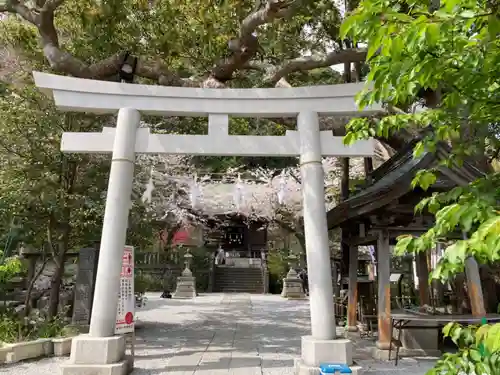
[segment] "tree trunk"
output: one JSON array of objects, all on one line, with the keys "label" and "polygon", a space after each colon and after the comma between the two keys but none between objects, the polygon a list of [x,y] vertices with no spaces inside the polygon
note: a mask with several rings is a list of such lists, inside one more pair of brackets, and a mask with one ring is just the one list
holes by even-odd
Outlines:
[{"label": "tree trunk", "polygon": [[[67,221],[63,226],[64,228],[61,237],[61,241],[57,245],[57,249],[58,251],[54,258],[56,269],[51,279],[51,288],[49,296],[49,300],[48,319],[53,319],[58,313],[58,309],[60,298],[60,292],[62,280],[64,274],[65,268],[65,256],[69,246],[69,242],[70,226]],[[66,212],[67,216],[65,216],[69,218],[69,212]]]},{"label": "tree trunk", "polygon": [[[44,270],[46,265],[48,261],[48,257],[44,257],[43,262],[40,268],[34,275],[30,281],[29,285],[26,292],[24,303],[25,307],[24,312],[24,317],[25,317],[29,316],[32,307],[31,302],[31,297],[34,287],[34,285],[36,281],[40,276]],[[36,263],[35,266],[36,268]]]},{"label": "tree trunk", "polygon": [[60,296],[60,289],[64,272],[64,252],[60,251],[63,253],[58,255],[57,259],[59,260],[55,261],[56,267],[55,271],[51,279],[51,287],[50,291],[49,298],[48,319],[52,319],[57,316]]}]

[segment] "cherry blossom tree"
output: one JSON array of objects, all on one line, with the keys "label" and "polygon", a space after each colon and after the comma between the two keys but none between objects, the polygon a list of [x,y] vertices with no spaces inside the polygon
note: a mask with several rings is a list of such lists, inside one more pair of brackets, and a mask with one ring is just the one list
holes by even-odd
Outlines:
[{"label": "cherry blossom tree", "polygon": [[[214,175],[200,174],[189,156],[141,156],[138,161],[139,169],[135,186],[135,195],[141,203],[146,205],[149,219],[165,223],[165,228],[169,227],[170,240],[173,235],[172,231],[186,224],[205,225],[210,220],[229,214],[239,214],[248,220],[265,220],[270,230],[280,229],[291,235],[295,236],[303,248],[305,244],[302,221],[302,200],[300,171],[298,166],[283,169],[257,168],[248,171],[244,166],[229,169],[222,174]],[[325,174],[325,211],[336,205],[340,181],[340,168],[337,158],[324,158],[323,163]],[[362,168],[352,168],[353,177],[359,177]]]}]

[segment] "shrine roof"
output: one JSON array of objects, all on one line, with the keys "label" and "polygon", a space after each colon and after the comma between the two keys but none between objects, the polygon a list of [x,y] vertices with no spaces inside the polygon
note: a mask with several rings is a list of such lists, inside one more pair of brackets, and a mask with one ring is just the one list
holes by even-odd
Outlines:
[{"label": "shrine roof", "polygon": [[[348,199],[331,209],[327,214],[328,228],[332,229],[352,221],[362,220],[363,218],[409,194],[418,196],[423,194],[427,195],[436,191],[447,191],[456,186],[466,184],[485,174],[470,162],[464,162],[462,166],[444,167],[438,166],[439,161],[450,158],[450,148],[445,145],[438,145],[435,153],[425,152],[419,157],[413,158],[413,149],[418,140],[417,138],[371,173],[372,180],[371,184],[367,185]],[[419,170],[438,167],[438,179],[427,192],[423,192],[421,188],[412,189],[411,182]]]}]

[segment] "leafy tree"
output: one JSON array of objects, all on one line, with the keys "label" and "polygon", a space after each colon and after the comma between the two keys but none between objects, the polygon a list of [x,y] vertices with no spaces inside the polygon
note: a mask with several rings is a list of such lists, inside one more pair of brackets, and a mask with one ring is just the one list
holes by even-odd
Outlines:
[{"label": "leafy tree", "polygon": [[[233,79],[243,86],[251,82],[257,74],[262,84],[274,85],[290,73],[325,68],[338,63],[351,61],[365,52],[354,49],[339,52],[338,32],[340,14],[334,3],[326,0],[297,2],[280,0],[256,1],[182,1],[104,0],[100,1],[48,0],[35,1],[3,0],[0,12],[15,14],[25,21],[9,30],[10,39],[39,57],[44,57],[55,71],[77,77],[108,80],[116,79],[127,51],[138,57],[136,76],[164,85],[222,87]],[[302,56],[303,51],[312,51],[312,56]],[[36,42],[36,37],[41,37],[41,50]],[[333,52],[328,53],[329,47],[337,47]],[[330,72],[330,81],[337,76]],[[32,41],[28,47],[26,37]]]},{"label": "leafy tree", "polygon": [[[461,164],[465,157],[476,159],[488,175],[468,186],[463,186],[443,194],[436,194],[422,201],[416,210],[425,209],[436,216],[436,225],[420,238],[404,237],[398,243],[398,251],[424,251],[453,232],[461,232],[464,239],[449,245],[441,262],[434,272],[434,277],[448,279],[450,275],[463,270],[466,258],[472,257],[482,262],[494,262],[500,260],[500,206],[499,173],[492,171],[487,163],[489,157],[496,157],[499,151],[500,81],[500,25],[499,8],[490,2],[443,0],[437,9],[429,9],[429,3],[420,1],[390,2],[379,0],[364,0],[342,26],[342,32],[368,44],[367,60],[371,70],[367,78],[373,86],[358,96],[360,106],[378,102],[385,103],[393,115],[378,119],[357,119],[350,122],[346,142],[371,136],[386,136],[393,132],[417,132],[422,138],[413,151],[416,158],[426,151],[436,152],[437,144],[451,145],[452,157],[442,162],[446,165]],[[420,171],[413,183],[426,189],[436,181],[436,171]],[[412,111],[416,104],[426,105],[424,110]]]},{"label": "leafy tree", "polygon": [[57,266],[51,285],[49,314],[54,317],[57,312],[57,307],[65,254],[71,248],[86,245],[96,239],[96,234],[99,230],[103,207],[102,193],[106,187],[106,177],[110,163],[103,163],[102,158],[77,155],[64,155],[59,151],[61,131],[68,130],[92,130],[100,125],[95,119],[73,114],[58,114],[50,101],[39,93],[33,90],[31,86],[11,89],[8,94],[0,98],[0,161],[2,165],[0,172],[0,194],[2,198],[1,216],[4,221],[11,222],[15,219],[21,226],[21,236],[26,243],[39,248],[47,245]]},{"label": "leafy tree", "polygon": [[[7,227],[14,217],[23,224],[24,239],[40,247],[48,241],[56,258],[63,259],[66,249],[97,239],[101,219],[109,158],[95,156],[63,155],[58,151],[62,131],[90,131],[99,129],[114,119],[80,114],[61,114],[32,87],[31,71],[35,69],[90,79],[118,81],[124,58],[137,58],[135,82],[162,85],[206,87],[263,87],[338,83],[342,77],[329,66],[339,63],[346,63],[350,72],[350,61],[361,61],[367,53],[364,49],[348,47],[338,36],[341,15],[334,2],[327,0],[286,1],[282,0],[209,1],[83,0],[0,0],[0,160],[1,226]],[[279,169],[290,165],[290,160],[199,158],[193,161],[198,168],[220,172],[244,164],[252,168],[261,165]],[[280,134],[296,124],[288,119],[268,120],[232,119],[230,132],[242,134]],[[204,120],[187,118],[160,119],[149,117],[143,120],[158,132],[204,133],[207,124]],[[151,225],[145,225],[150,218],[143,206],[134,203],[129,223],[135,246],[139,242],[149,247],[154,231]],[[57,288],[52,288],[52,311],[56,305]],[[330,128],[338,127],[342,122],[329,121],[324,124]]]},{"label": "leafy tree", "polygon": [[[363,0],[342,26],[342,33],[368,45],[367,60],[370,70],[367,79],[372,86],[358,96],[360,106],[380,102],[384,103],[392,115],[379,119],[355,119],[349,124],[346,143],[371,136],[384,136],[396,132],[408,135],[417,134],[421,139],[414,149],[414,156],[418,158],[425,151],[438,152],[438,146],[443,144],[451,148],[452,156],[441,164],[461,165],[464,158],[475,159],[486,173],[484,177],[468,185],[458,187],[447,193],[435,194],[421,201],[415,211],[425,210],[436,217],[434,226],[418,239],[408,235],[399,239],[396,249],[398,253],[426,251],[438,241],[445,241],[453,234],[460,233],[464,239],[455,242],[447,241],[448,247],[431,277],[447,280],[454,274],[463,271],[467,259],[475,259],[485,264],[500,261],[500,175],[488,166],[488,161],[497,158],[499,150],[500,80],[500,17],[498,4],[488,1],[442,0],[440,4],[435,2],[408,1]],[[444,330],[445,335],[451,337],[459,347],[458,353],[446,354],[428,374],[453,374],[466,373],[497,374],[499,354],[498,336],[499,324],[465,328],[451,323]],[[436,170],[418,172],[412,184],[427,190],[436,180]]]}]

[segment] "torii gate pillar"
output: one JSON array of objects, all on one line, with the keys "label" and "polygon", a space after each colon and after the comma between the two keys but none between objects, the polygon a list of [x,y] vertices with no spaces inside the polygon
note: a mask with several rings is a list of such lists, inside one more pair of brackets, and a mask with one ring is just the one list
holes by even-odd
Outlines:
[{"label": "torii gate pillar", "polygon": [[[62,366],[62,375],[91,373],[106,375],[121,375],[127,372],[124,337],[114,335],[122,257],[125,243],[136,153],[186,154],[228,156],[235,155],[258,156],[300,156],[305,232],[310,294],[311,336],[302,337],[302,357],[296,361],[296,373],[302,375],[317,374],[321,363],[340,363],[351,367],[354,374],[360,367],[353,366],[351,341],[336,338],[330,257],[324,197],[324,179],[321,156],[362,157],[373,156],[374,148],[372,140],[358,142],[351,146],[344,146],[341,137],[333,137],[332,132],[319,132],[319,114],[359,115],[353,96],[362,88],[362,84],[352,84],[284,89],[233,89],[223,90],[149,86],[87,80],[34,72],[36,85],[53,96],[58,107],[65,110],[99,113],[118,113],[117,128],[106,128],[100,133],[64,133],[62,141],[61,151],[87,153],[113,153],[104,218],[93,308],[89,335],[83,335],[73,339],[70,362]],[[228,136],[229,115],[253,117],[298,117],[298,131],[288,131],[285,136]],[[180,135],[150,134],[149,128],[139,128],[140,113],[173,116],[209,116],[209,135]],[[378,107],[365,109],[364,113],[381,111]]]}]

